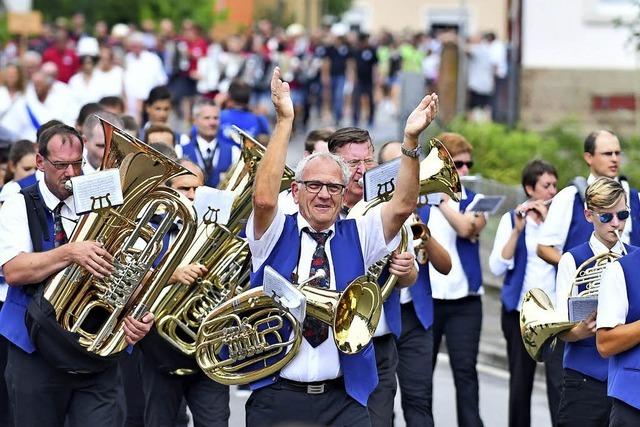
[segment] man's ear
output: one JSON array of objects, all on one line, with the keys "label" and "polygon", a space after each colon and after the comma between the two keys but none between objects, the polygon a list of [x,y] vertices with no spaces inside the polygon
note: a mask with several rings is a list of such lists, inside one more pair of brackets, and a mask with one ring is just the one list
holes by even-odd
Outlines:
[{"label": "man's ear", "polygon": [[583,155],[583,157],[586,163],[587,163],[590,167],[593,160],[593,156],[592,154],[588,152],[584,152]]},{"label": "man's ear", "polygon": [[292,195],[296,204],[300,203],[299,202],[298,197],[299,199],[299,192],[300,190],[298,182],[295,181],[291,183],[291,189]]},{"label": "man's ear", "polygon": [[36,153],[36,166],[39,171],[44,172],[44,160],[45,162],[44,155],[43,157],[40,153]]},{"label": "man's ear", "polygon": [[594,222],[593,218],[593,214],[590,210],[586,209],[584,209],[584,212],[585,218],[589,223],[593,223]]}]

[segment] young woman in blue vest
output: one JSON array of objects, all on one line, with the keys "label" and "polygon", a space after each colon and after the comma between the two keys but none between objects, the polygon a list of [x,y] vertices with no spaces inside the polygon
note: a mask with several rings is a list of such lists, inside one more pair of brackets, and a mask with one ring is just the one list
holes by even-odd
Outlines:
[{"label": "young woman in blue vest", "polygon": [[[607,397],[608,360],[602,357],[597,351],[595,339],[597,314],[594,310],[588,318],[578,323],[575,327],[559,336],[565,342],[564,361],[564,382],[558,414],[558,426],[594,427],[608,425],[611,402]],[[588,222],[593,223],[594,231],[588,242],[578,245],[562,255],[558,268],[556,283],[556,311],[564,318],[569,319],[568,297],[584,290],[584,285],[573,286],[573,280],[577,267],[592,256],[612,252],[620,255],[626,252],[630,253],[636,248],[622,244],[617,235],[622,232],[629,214],[625,190],[616,180],[601,176],[588,186],[585,193],[586,208],[584,214]]]},{"label": "young woman in blue vest", "polygon": [[[589,133],[584,142],[584,152],[583,157],[589,168],[589,175],[584,184],[577,183],[566,187],[557,194],[551,206],[540,236],[538,247],[538,255],[543,259],[553,265],[557,265],[562,254],[572,248],[589,240],[592,232],[592,228],[583,215],[584,205],[584,188],[597,178],[603,176],[619,180],[625,189],[631,213],[630,217],[621,233],[623,241],[636,246],[640,246],[640,227],[633,226],[636,222],[640,225],[640,200],[638,191],[630,187],[626,180],[618,178],[621,156],[621,147],[620,142],[616,135],[607,130],[600,130]],[[580,182],[585,182],[584,178],[580,177]]]},{"label": "young woman in blue vest", "polygon": [[608,373],[608,395],[612,401],[609,427],[631,427],[640,426],[640,340],[640,251],[636,251],[615,262],[610,264],[602,274],[598,300],[597,330],[596,335],[597,349],[602,357],[609,358]]},{"label": "young woman in blue vest", "polygon": [[12,145],[9,156],[7,175],[7,181],[0,192],[0,204],[7,200],[6,199],[19,192],[21,188],[35,184],[37,180],[35,175],[36,169],[36,164],[35,160],[36,154],[36,145],[32,142],[28,140],[19,140]]},{"label": "young woman in blue vest", "polygon": [[[438,207],[430,207],[423,212],[423,219],[431,231],[432,235],[451,254],[452,268],[448,275],[443,275],[430,265],[429,271],[434,307],[434,320],[433,325],[434,343],[433,366],[435,367],[438,352],[443,335],[446,335],[447,347],[456,389],[457,418],[459,426],[482,426],[479,410],[479,395],[476,365],[482,319],[482,306],[481,297],[483,293],[478,236],[487,223],[484,215],[466,211],[469,205],[478,195],[474,192],[464,187],[461,203],[455,202],[445,195]],[[471,144],[460,134],[445,133],[438,136],[450,153],[458,173],[462,177],[468,174],[473,165]]]},{"label": "young woman in blue vest", "polygon": [[[536,367],[536,363],[525,350],[522,340],[519,323],[520,311],[524,295],[532,288],[541,287],[550,295],[554,295],[555,268],[536,256],[537,239],[547,213],[547,202],[553,198],[557,191],[557,171],[552,165],[542,160],[533,160],[526,165],[522,172],[521,182],[528,200],[502,216],[497,231],[489,261],[491,272],[497,276],[504,276],[501,299],[502,303],[501,318],[502,331],[506,341],[510,375],[509,388],[509,427],[530,427],[530,417],[531,397]],[[545,364],[547,378],[562,375],[560,363]],[[553,397],[549,395],[548,399],[555,414],[558,405],[552,405]],[[547,383],[547,389],[550,395],[553,388],[553,384]]]},{"label": "young woman in blue vest", "polygon": [[[258,167],[253,202],[254,209],[247,225],[247,237],[251,248],[253,266],[251,281],[253,286],[261,285],[265,265],[271,266],[283,276],[289,278],[296,272],[299,280],[304,280],[320,268],[328,274],[321,285],[341,291],[382,255],[396,249],[400,229],[415,208],[419,186],[418,136],[434,119],[437,109],[437,96],[426,95],[407,120],[397,189],[390,201],[372,210],[358,219],[337,220],[343,201],[344,189],[349,181],[349,169],[340,157],[326,153],[318,153],[304,159],[296,170],[296,180],[292,185],[292,192],[299,207],[299,214],[286,215],[278,209],[279,181],[284,170],[287,148],[292,131],[294,115],[289,85],[280,81],[280,70],[276,67],[272,81],[272,96],[278,119],[265,155]],[[246,405],[248,427],[272,425],[279,422],[297,422],[327,425],[371,426],[366,403],[378,380],[374,350],[371,343],[355,355],[339,353],[332,342],[333,330],[311,321],[305,323],[301,346],[295,357],[277,374],[253,383],[253,392]]]}]

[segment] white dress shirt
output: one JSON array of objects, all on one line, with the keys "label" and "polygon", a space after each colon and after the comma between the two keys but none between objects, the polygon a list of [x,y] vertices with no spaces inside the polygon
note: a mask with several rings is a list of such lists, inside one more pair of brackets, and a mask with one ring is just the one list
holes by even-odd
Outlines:
[{"label": "white dress shirt", "polygon": [[[303,338],[299,351],[289,364],[281,370],[280,376],[291,380],[303,382],[310,382],[327,380],[339,377],[341,373],[338,350],[333,341],[333,331],[329,327],[329,335],[326,341],[314,348]],[[398,246],[399,234],[387,245],[385,241],[380,208],[376,207],[362,217],[355,219],[366,270],[372,264],[389,253]],[[247,236],[252,256],[252,267],[254,272],[263,264],[277,243],[283,231],[286,215],[279,209],[269,227],[259,240],[254,239],[253,212],[249,218],[246,229]],[[311,262],[317,243],[306,233],[302,232],[303,227],[307,227],[316,232],[299,213],[297,220],[301,240],[300,257],[297,268],[298,280],[301,282],[308,279]],[[330,241],[335,235],[335,224],[328,229],[334,231],[325,244],[325,250],[329,263],[333,266]],[[330,274],[329,288],[336,290],[335,274]]]},{"label": "white dress shirt", "polygon": [[167,83],[167,77],[159,57],[155,54],[145,50],[137,56],[131,52],[126,54],[125,61],[125,69],[123,78],[124,90],[127,101],[127,112],[135,116],[138,112],[136,106],[136,101],[142,101],[147,99],[152,88]]},{"label": "white dress shirt", "polygon": [[[545,246],[552,246],[562,252],[566,241],[572,218],[573,205],[577,191],[575,186],[571,185],[566,187],[556,194],[550,206],[543,226],[539,238],[539,244]],[[632,229],[632,217],[627,220],[621,236],[623,242],[629,243],[630,239],[630,233]],[[627,202],[629,205],[629,187],[626,181],[621,182],[627,194]],[[586,182],[590,185],[597,178],[590,174]]]},{"label": "white dress shirt", "polygon": [[278,197],[278,206],[281,211],[286,214],[293,214],[298,212],[298,205],[295,201],[293,197],[291,189],[288,189],[281,192]]},{"label": "white dress shirt", "polygon": [[[432,206],[430,212],[428,224],[432,237],[438,241],[450,255],[452,265],[449,274],[443,275],[434,268],[432,264],[429,264],[429,272],[432,290],[432,295],[434,299],[442,299],[453,300],[462,298],[472,295],[480,295],[484,293],[482,284],[476,293],[469,290],[469,286],[467,278],[462,267],[462,263],[456,247],[457,233],[447,220],[438,207]],[[448,203],[451,208],[457,212],[459,211],[459,203],[449,198]],[[462,193],[462,199],[466,198],[466,192],[463,186]],[[476,198],[483,196],[480,194],[476,194]]]},{"label": "white dress shirt", "polygon": [[[555,301],[555,268],[537,256],[536,250],[537,250],[538,239],[543,223],[539,223],[527,216],[524,230],[525,236],[525,242],[527,253],[525,274],[517,308],[520,312],[524,295],[532,288],[542,288],[552,301]],[[513,229],[511,222],[511,212],[506,212],[501,219],[496,234],[492,251],[489,260],[489,266],[492,273],[497,276],[501,276],[509,270],[513,270],[515,266],[514,257],[507,259],[502,258],[502,251],[508,241]]]},{"label": "white dress shirt", "polygon": [[601,282],[598,294],[598,311],[596,321],[598,329],[603,328],[613,328],[621,324],[625,325],[629,307],[627,292],[627,286],[624,272],[619,262],[613,262],[608,265],[601,276]]},{"label": "white dress shirt", "polygon": [[[14,197],[9,198],[0,209],[0,274],[5,263],[9,261],[21,253],[28,253],[33,252],[33,248],[31,240],[25,203],[23,195],[20,193]],[[62,221],[63,227],[68,237],[71,237],[73,231],[78,217],[75,213],[75,209],[72,195],[64,201],[64,205],[61,211]],[[49,210],[53,211],[60,201],[47,187],[43,180],[40,180],[38,184],[41,193],[46,206]]]},{"label": "white dress shirt", "polygon": [[[568,299],[570,295],[574,296],[578,294],[578,288],[573,286],[573,280],[578,266],[570,252],[565,252],[562,256],[558,265],[556,284],[556,304],[555,308],[556,312],[562,316],[562,318],[569,319],[568,310]],[[594,232],[589,239],[589,245],[592,250],[594,255],[599,255],[609,252],[609,249],[601,242],[597,239]],[[610,251],[622,255],[623,249],[622,243],[618,242]]]}]

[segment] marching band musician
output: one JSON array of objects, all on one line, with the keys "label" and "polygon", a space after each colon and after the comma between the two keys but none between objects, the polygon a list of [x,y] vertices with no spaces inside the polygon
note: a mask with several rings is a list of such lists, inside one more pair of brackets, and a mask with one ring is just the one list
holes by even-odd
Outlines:
[{"label": "marching band musician", "polygon": [[[184,355],[162,338],[155,327],[140,343],[144,356],[142,367],[142,382],[145,400],[144,425],[174,427],[181,411],[181,403],[184,397],[191,411],[195,427],[214,426],[227,426],[230,415],[229,404],[229,387],[210,380],[199,368],[195,360]],[[183,159],[177,162],[193,174],[179,176],[170,180],[167,185],[181,193],[193,203],[196,189],[204,185],[205,177],[202,169],[189,160]],[[188,286],[207,273],[206,267],[197,262],[176,268],[168,283]],[[165,247],[169,248],[177,229],[165,238]],[[181,369],[192,369],[193,373],[180,372]]]},{"label": "marching band musician", "polygon": [[[83,158],[83,144],[81,135],[71,127],[60,125],[47,128],[38,138],[37,168],[45,175],[36,185],[21,190],[21,194],[8,200],[0,210],[0,264],[2,272],[10,286],[9,294],[0,314],[0,333],[10,341],[6,376],[13,421],[15,426],[64,426],[66,419],[69,426],[86,425],[88,419],[95,426],[117,426],[123,421],[117,398],[121,384],[117,364],[111,364],[106,370],[95,373],[73,373],[57,369],[36,349],[25,324],[26,307],[48,278],[73,263],[80,265],[97,278],[103,278],[113,272],[112,257],[98,242],[88,241],[67,243],[67,237],[72,233],[76,218],[73,198],[64,185],[71,177],[82,174]],[[148,313],[139,321],[130,316],[125,319],[124,331],[127,343],[134,344],[148,332],[153,322],[153,316]],[[41,222],[33,212],[43,212]]]},{"label": "marching band musician", "polygon": [[[568,331],[558,335],[565,343],[563,366],[564,366],[564,381],[558,413],[558,426],[575,426],[584,427],[608,425],[611,402],[607,397],[607,379],[608,361],[598,354],[594,337],[596,332],[596,311]],[[584,285],[574,286],[573,282],[577,267],[593,256],[611,252],[619,255],[632,252],[636,247],[623,245],[618,236],[625,226],[629,213],[625,191],[621,184],[611,178],[599,177],[586,190],[584,215],[588,222],[593,224],[594,231],[588,242],[583,243],[564,253],[559,262],[556,283],[556,311],[564,318],[569,319],[568,297],[584,290]]]},{"label": "marching band musician", "polygon": [[[292,190],[300,208],[298,214],[286,216],[277,205],[280,179],[282,175],[294,117],[289,85],[280,81],[280,70],[276,68],[271,82],[272,98],[277,114],[276,126],[264,157],[258,167],[253,198],[253,211],[246,226],[253,262],[252,285],[261,284],[264,265],[270,265],[288,279],[296,269],[300,281],[305,280],[312,270],[323,269],[327,275],[321,284],[340,291],[353,279],[364,273],[367,267],[397,247],[399,231],[406,219],[414,210],[418,194],[419,163],[417,157],[419,135],[434,119],[437,108],[437,95],[427,95],[411,114],[406,122],[402,161],[397,190],[390,201],[355,220],[337,220],[349,174],[347,167],[339,157],[323,152],[306,158],[299,164]],[[277,376],[269,377],[252,384],[253,393],[246,404],[248,426],[270,425],[276,422],[304,421],[330,425],[370,426],[370,421],[366,407],[368,398],[378,382],[372,345],[354,355],[340,354],[331,339],[332,330],[307,317],[299,352]]]},{"label": "marching band musician", "polygon": [[[547,285],[544,289],[553,299],[554,292],[555,268],[537,256],[536,249],[539,233],[548,211],[547,202],[555,196],[557,189],[557,171],[552,165],[542,160],[532,160],[522,170],[522,185],[528,200],[502,216],[497,231],[489,262],[492,273],[497,276],[505,275],[502,290],[501,324],[504,337],[507,343],[507,353],[509,365],[509,427],[529,427],[531,418],[530,414],[531,400],[536,364],[524,347],[520,330],[519,320],[523,297],[529,289]],[[547,383],[548,401],[553,402],[551,379],[562,375],[562,366],[554,358],[545,362]],[[555,412],[555,405],[550,405],[550,411]]]},{"label": "marching band musician", "polygon": [[640,401],[638,391],[640,364],[640,322],[640,295],[638,291],[638,266],[640,266],[640,251],[636,251],[615,262],[611,263],[602,274],[598,300],[598,308],[596,340],[598,351],[602,357],[609,358],[607,395],[611,398],[611,411],[609,421],[609,427],[634,427],[640,425]]},{"label": "marching band musician", "polygon": [[[429,272],[434,308],[433,334],[434,338],[433,367],[435,367],[438,351],[444,334],[446,337],[447,347],[456,390],[456,403],[458,424],[463,427],[472,426],[482,426],[479,408],[479,389],[476,367],[482,319],[482,307],[481,296],[483,292],[480,261],[478,236],[486,224],[485,216],[476,212],[467,211],[467,208],[475,198],[481,196],[462,186],[462,199],[459,203],[452,200],[445,193],[437,206],[426,205],[421,212],[422,219],[432,232],[432,236],[438,240],[451,256],[452,264],[451,272],[444,276],[430,264]],[[473,165],[471,144],[461,135],[453,133],[443,133],[436,137],[444,144],[451,155],[458,173],[461,177],[466,176]]]},{"label": "marching band musician", "polygon": [[[400,337],[401,329],[400,290],[395,289],[383,305],[381,316],[373,338],[378,376],[378,385],[369,398],[368,407],[371,422],[373,427],[384,427],[391,426],[393,422],[393,402],[397,390],[396,373],[398,362],[398,353],[396,348],[395,339]],[[348,127],[337,130],[329,138],[328,143],[329,151],[341,157],[349,168],[350,176],[343,198],[343,206],[340,212],[340,219],[344,219],[352,207],[363,199],[363,186],[361,179],[366,171],[378,165],[374,157],[374,149],[369,132],[363,129],[352,127]],[[417,278],[418,271],[414,261],[414,256],[409,250],[400,253],[394,252],[389,262],[388,272],[398,276],[396,288],[403,288],[414,284]],[[381,276],[380,281],[385,277]]]},{"label": "marching band musician", "polygon": [[[427,256],[426,260],[419,260],[418,278],[412,286],[400,289],[401,319],[401,334],[396,339],[398,362],[396,371],[401,392],[401,404],[407,426],[433,426],[432,394],[433,367],[430,362],[433,357],[433,305],[429,275],[429,263],[442,274],[447,274],[451,269],[451,258],[445,249],[427,232],[426,237],[418,243]],[[379,153],[379,163],[385,163],[401,156],[401,142],[393,141],[384,144]],[[420,215],[425,209],[420,206],[417,211],[418,219],[422,220]]]}]

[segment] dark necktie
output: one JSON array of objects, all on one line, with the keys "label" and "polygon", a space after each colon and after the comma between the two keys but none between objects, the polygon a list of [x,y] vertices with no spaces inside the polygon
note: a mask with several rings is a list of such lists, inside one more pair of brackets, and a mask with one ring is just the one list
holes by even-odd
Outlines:
[{"label": "dark necktie", "polygon": [[54,217],[54,247],[58,247],[66,243],[67,243],[67,236],[65,232],[63,227],[62,222],[61,210],[65,203],[60,202],[53,211]]},{"label": "dark necktie", "polygon": [[[311,277],[317,273],[321,269],[325,271],[325,277],[315,282],[317,287],[328,288],[330,281],[330,267],[325,250],[325,244],[331,233],[331,231],[324,233],[320,233],[311,232],[306,226],[303,230],[316,241],[317,245],[313,255],[309,275]],[[328,335],[328,325],[315,318],[308,316],[305,319],[303,327],[303,335],[310,345],[315,348],[327,339]]]}]

